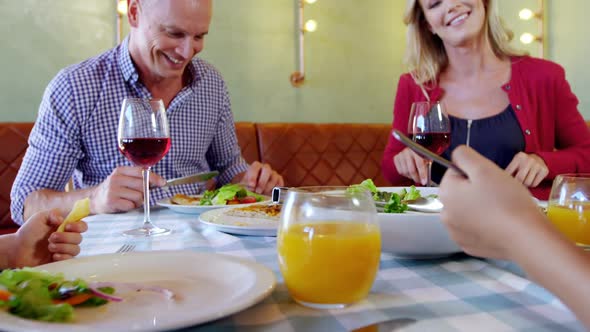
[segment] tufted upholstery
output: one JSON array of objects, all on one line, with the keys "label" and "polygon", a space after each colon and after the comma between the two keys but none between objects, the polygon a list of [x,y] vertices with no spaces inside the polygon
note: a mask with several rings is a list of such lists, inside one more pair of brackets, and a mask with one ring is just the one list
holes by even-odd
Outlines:
[{"label": "tufted upholstery", "polygon": [[[283,175],[287,186],[332,185],[345,185],[357,183],[367,178],[372,178],[378,186],[388,186],[388,182],[381,176],[380,161],[391,128],[389,124],[323,124],[301,123],[266,123],[236,122],[236,133],[244,158],[250,163],[257,160],[267,163]],[[0,141],[2,145],[0,152],[0,234],[12,232],[17,229],[10,217],[10,190],[27,147],[27,140],[34,123],[0,123]],[[590,119],[587,123],[590,129]]]},{"label": "tufted upholstery", "polygon": [[0,150],[0,234],[12,232],[16,229],[16,225],[12,221],[10,214],[10,191],[28,145],[27,139],[34,123],[0,123],[0,142],[2,142],[2,147]]},{"label": "tufted upholstery", "polygon": [[388,185],[387,181],[382,177],[380,165],[381,159],[391,128],[390,124],[323,124],[301,123],[260,123],[256,125],[261,161],[269,164],[284,177],[286,186],[335,185],[346,185],[358,183],[367,178],[372,178],[378,186]]},{"label": "tufted upholstery", "polygon": [[237,122],[235,125],[237,138],[242,151],[242,155],[248,163],[252,163],[252,162],[260,159],[259,154],[258,147],[258,143],[255,124],[251,122]]}]

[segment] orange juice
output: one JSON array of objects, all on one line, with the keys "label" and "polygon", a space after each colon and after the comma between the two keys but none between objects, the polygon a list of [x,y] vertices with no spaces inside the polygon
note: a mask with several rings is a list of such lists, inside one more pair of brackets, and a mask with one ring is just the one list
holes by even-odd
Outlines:
[{"label": "orange juice", "polygon": [[292,297],[299,301],[320,304],[349,304],[362,299],[368,294],[375,278],[379,264],[381,245],[380,231],[377,225],[358,223],[333,221],[329,222],[299,224],[291,225],[279,232],[277,242],[280,268],[287,287]]},{"label": "orange juice", "polygon": [[586,203],[587,204],[577,204],[571,207],[549,205],[547,209],[547,216],[560,232],[561,232],[568,238],[578,244],[585,245],[590,245],[590,204]]}]

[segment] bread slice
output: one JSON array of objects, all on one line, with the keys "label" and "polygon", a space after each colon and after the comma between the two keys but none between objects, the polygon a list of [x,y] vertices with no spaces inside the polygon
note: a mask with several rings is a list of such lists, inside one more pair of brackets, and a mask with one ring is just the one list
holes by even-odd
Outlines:
[{"label": "bread slice", "polygon": [[196,197],[190,196],[183,194],[175,194],[170,200],[172,204],[183,205],[200,205],[200,201],[201,199],[200,197]]}]

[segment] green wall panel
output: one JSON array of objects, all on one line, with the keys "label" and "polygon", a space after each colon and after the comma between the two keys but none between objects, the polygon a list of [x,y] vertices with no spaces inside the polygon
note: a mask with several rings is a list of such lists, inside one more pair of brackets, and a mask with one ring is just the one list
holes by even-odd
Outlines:
[{"label": "green wall panel", "polygon": [[[335,122],[391,122],[393,101],[398,77],[405,70],[402,63],[405,41],[405,29],[401,21],[405,4],[404,0],[321,0],[305,7],[305,18],[318,21],[318,31],[306,34],[305,44],[306,82],[301,88],[291,87],[288,77],[295,69],[296,61],[295,0],[215,0],[213,21],[202,57],[213,63],[226,79],[231,95],[236,121]],[[115,31],[115,0],[0,0],[0,39],[3,43],[0,64],[0,121],[34,121],[45,86],[60,69],[106,50],[114,45]],[[586,62],[590,49],[589,37],[581,31],[586,22],[584,15],[590,10],[590,2],[583,0],[564,0],[560,1],[548,0],[548,57],[563,65],[574,90],[581,102],[580,108],[586,118],[590,118],[590,95],[583,88],[589,85],[590,70]],[[535,32],[536,23],[519,21],[517,12],[525,6],[535,9],[536,0],[500,0],[501,13],[518,38],[523,31]],[[534,45],[527,48],[532,55],[538,54]]]},{"label": "green wall panel", "polygon": [[0,57],[0,121],[34,121],[42,95],[47,84],[60,69],[70,64],[78,62],[112,46],[115,34],[114,1],[100,0],[0,0],[0,41],[2,49]]}]

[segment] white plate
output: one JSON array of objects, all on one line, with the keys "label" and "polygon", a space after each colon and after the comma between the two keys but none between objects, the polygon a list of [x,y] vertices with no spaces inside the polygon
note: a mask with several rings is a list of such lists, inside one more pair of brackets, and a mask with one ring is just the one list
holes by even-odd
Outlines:
[{"label": "white plate", "polygon": [[199,216],[199,222],[210,227],[214,228],[219,231],[232,234],[256,236],[276,236],[278,227],[280,221],[261,218],[257,218],[233,216],[225,214],[227,211],[232,209],[237,206],[233,204],[231,208],[218,209],[205,212]]},{"label": "white plate", "polygon": [[53,272],[62,272],[68,278],[83,278],[88,281],[132,282],[162,286],[171,289],[181,298],[175,302],[163,299],[162,294],[146,292],[132,295],[126,295],[124,301],[117,303],[112,302],[100,307],[75,309],[75,322],[67,323],[48,323],[23,319],[4,312],[0,312],[0,329],[4,331],[128,331],[147,331],[177,329],[218,319],[245,309],[260,301],[271,293],[276,283],[273,272],[257,263],[234,257],[216,254],[184,251],[158,251],[154,252],[138,252],[84,257],[45,265],[37,268]]},{"label": "white plate", "polygon": [[[381,230],[382,244],[382,251],[391,253],[399,257],[412,258],[431,258],[447,256],[462,251],[458,245],[452,240],[444,224],[441,222],[439,213],[422,213],[412,211],[400,214],[378,213],[378,218]],[[438,194],[438,188],[434,187],[418,187],[422,196],[433,194]],[[391,192],[398,192],[405,187],[382,187],[377,190]]]},{"label": "white plate", "polygon": [[[171,203],[170,198],[159,200],[156,204],[160,206],[166,207],[176,212],[186,214],[200,214],[207,211],[215,209],[226,208],[229,206],[227,205],[183,205],[175,204]],[[268,201],[263,201],[259,202],[246,204],[236,204],[230,206],[234,207],[247,206],[247,205],[265,202]],[[202,197],[202,195],[191,195],[191,197]]]}]

